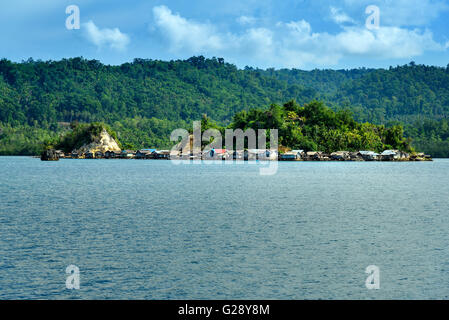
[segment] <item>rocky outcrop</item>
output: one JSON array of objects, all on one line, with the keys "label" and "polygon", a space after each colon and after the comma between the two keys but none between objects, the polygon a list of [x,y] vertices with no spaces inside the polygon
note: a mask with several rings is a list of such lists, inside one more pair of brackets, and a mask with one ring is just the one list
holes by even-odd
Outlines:
[{"label": "rocky outcrop", "polygon": [[410,161],[432,161],[432,157],[423,153],[415,153],[417,154],[412,154],[410,157]]},{"label": "rocky outcrop", "polygon": [[108,151],[122,151],[118,144],[112,136],[108,133],[106,129],[103,129],[99,136],[94,138],[94,139],[91,143],[83,145],[83,146],[76,150],[73,150],[78,154],[82,154],[86,153],[91,152],[91,153],[100,152],[104,153]]}]

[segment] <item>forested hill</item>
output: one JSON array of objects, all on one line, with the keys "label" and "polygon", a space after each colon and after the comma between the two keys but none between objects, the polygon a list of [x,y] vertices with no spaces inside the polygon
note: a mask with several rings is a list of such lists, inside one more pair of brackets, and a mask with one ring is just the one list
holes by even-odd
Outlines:
[{"label": "forested hill", "polygon": [[249,68],[241,69],[220,59],[206,59],[200,56],[181,61],[164,61],[137,59],[119,66],[104,65],[98,61],[78,58],[44,62],[31,60],[21,63],[13,63],[5,59],[0,61],[0,153],[26,153],[32,144],[60,132],[72,121],[85,122],[101,121],[110,124],[124,142],[137,147],[167,143],[166,135],[173,128],[187,125],[193,120],[199,120],[204,113],[221,124],[228,124],[236,112],[253,108],[268,108],[271,103],[280,103],[294,99],[301,104],[315,100],[323,100],[334,109],[347,108],[352,111],[356,120],[384,124],[394,121],[405,123],[405,134],[413,138],[424,151],[431,150],[434,154],[446,149],[449,157],[449,134],[447,118],[449,114],[449,68],[433,67],[411,64],[388,69],[321,70],[303,71],[294,69],[264,70]]},{"label": "forested hill", "polygon": [[357,120],[383,123],[394,120],[411,123],[420,118],[439,119],[447,118],[449,114],[449,66],[445,68],[421,65],[412,62],[404,66],[391,67],[387,70],[383,69],[324,70],[303,71],[299,70],[265,70],[265,74],[274,76],[278,79],[284,80],[291,84],[295,83],[317,90],[321,98],[340,106],[349,106],[355,114]]},{"label": "forested hill", "polygon": [[137,59],[132,63],[126,63],[119,66],[106,66],[95,60],[90,61],[77,58],[53,62],[37,62],[33,61],[17,64],[4,60],[0,61],[0,121],[15,124],[50,124],[63,121],[68,122],[76,120],[82,122],[102,121],[109,122],[127,118],[142,117],[172,120],[196,120],[206,113],[215,120],[222,122],[230,121],[232,115],[241,110],[268,105],[273,102],[295,98],[299,102],[306,102],[317,97],[315,90],[306,89],[298,84],[288,84],[273,77],[263,76],[258,71],[240,70],[220,59],[205,59],[201,57],[193,57],[185,61],[175,61],[167,62]]}]

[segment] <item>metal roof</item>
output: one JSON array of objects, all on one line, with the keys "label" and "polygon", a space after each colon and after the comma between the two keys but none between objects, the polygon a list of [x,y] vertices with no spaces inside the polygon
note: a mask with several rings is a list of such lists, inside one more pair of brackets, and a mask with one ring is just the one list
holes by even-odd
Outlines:
[{"label": "metal roof", "polygon": [[397,153],[397,151],[393,150],[386,150],[382,152],[381,155],[396,155]]}]

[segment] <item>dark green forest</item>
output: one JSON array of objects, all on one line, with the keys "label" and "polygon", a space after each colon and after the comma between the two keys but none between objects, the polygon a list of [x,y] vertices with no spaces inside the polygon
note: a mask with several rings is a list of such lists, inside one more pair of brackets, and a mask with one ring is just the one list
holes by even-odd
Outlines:
[{"label": "dark green forest", "polygon": [[308,151],[324,151],[329,153],[341,150],[353,151],[370,150],[381,152],[388,149],[397,149],[407,152],[413,152],[409,139],[404,138],[403,125],[397,125],[387,128],[382,125],[376,125],[368,123],[358,123],[352,117],[350,112],[346,110],[333,111],[321,102],[315,101],[302,106],[292,100],[281,106],[276,104],[271,105],[268,110],[254,109],[237,113],[234,117],[230,127],[234,129],[255,129],[274,128],[278,129],[279,145],[295,149],[302,149]]},{"label": "dark green forest", "polygon": [[[242,70],[220,58],[207,59],[200,56],[185,60],[167,61],[140,59],[117,66],[105,65],[98,61],[80,58],[64,59],[60,61],[35,61],[30,59],[21,63],[15,63],[5,59],[0,61],[0,154],[35,154],[43,142],[58,138],[70,131],[74,123],[102,122],[108,124],[116,133],[123,145],[129,148],[153,147],[164,148],[170,146],[169,135],[172,130],[179,127],[190,128],[192,120],[199,120],[205,114],[222,126],[230,125],[235,114],[252,109],[268,110],[272,104],[278,104],[294,99],[301,107],[315,100],[322,101],[337,113],[351,114],[356,121],[384,125],[386,129],[402,124],[405,130],[405,136],[412,139],[412,145],[418,150],[440,157],[449,157],[449,135],[448,126],[449,104],[449,66],[445,68],[411,64],[385,69],[322,70],[303,71],[294,69],[264,70],[247,67]],[[322,140],[313,141],[317,146],[322,146]]]}]

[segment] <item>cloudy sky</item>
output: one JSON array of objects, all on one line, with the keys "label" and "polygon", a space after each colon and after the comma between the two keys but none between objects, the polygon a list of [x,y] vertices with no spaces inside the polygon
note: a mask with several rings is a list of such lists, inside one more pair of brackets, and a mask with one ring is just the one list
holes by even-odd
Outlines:
[{"label": "cloudy sky", "polygon": [[[109,64],[119,64],[137,58],[164,59],[185,59],[194,55],[222,57],[240,67],[249,66],[264,68],[273,67],[277,68],[292,67],[304,69],[323,68],[384,67],[413,62],[444,66],[449,63],[449,0],[343,0],[339,1],[321,0],[177,0],[170,1],[148,0],[16,0],[8,2],[3,0],[0,5],[0,57],[18,61],[30,58],[50,60],[79,56],[96,59]],[[66,7],[74,4],[80,9],[80,29],[68,30],[66,26]],[[371,5],[377,6],[380,10],[380,24],[378,28],[366,28],[366,8]]]}]

